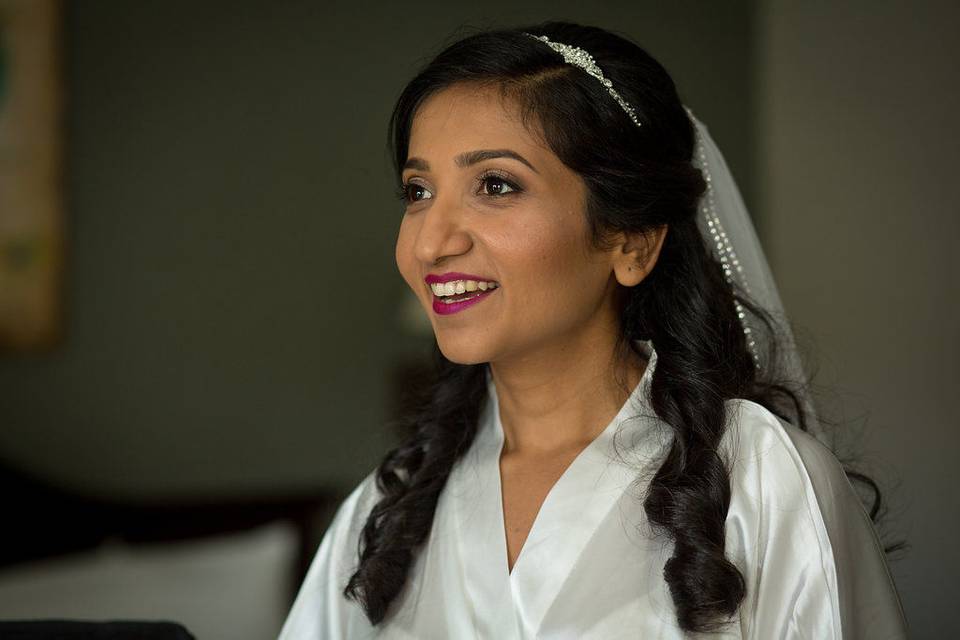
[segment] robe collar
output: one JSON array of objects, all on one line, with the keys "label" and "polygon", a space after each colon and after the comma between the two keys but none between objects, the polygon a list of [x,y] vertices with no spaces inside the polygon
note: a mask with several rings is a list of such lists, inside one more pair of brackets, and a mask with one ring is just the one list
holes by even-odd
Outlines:
[{"label": "robe collar", "polygon": [[516,638],[533,637],[596,529],[641,472],[642,464],[635,455],[650,451],[642,442],[651,435],[656,416],[649,404],[649,390],[657,356],[650,341],[636,341],[649,362],[640,381],[607,427],[575,458],[546,496],[511,573],[508,568],[499,462],[504,440],[495,385],[487,372],[488,400],[480,417],[476,439],[451,477],[455,490],[450,493],[465,594],[475,606],[474,623],[480,637]]}]

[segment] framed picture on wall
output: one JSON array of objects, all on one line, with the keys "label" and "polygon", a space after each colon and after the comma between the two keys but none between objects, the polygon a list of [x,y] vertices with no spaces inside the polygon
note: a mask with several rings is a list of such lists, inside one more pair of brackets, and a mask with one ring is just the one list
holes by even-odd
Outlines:
[{"label": "framed picture on wall", "polygon": [[62,332],[60,283],[62,279],[64,207],[63,182],[62,80],[60,63],[61,5],[59,0],[0,0],[0,351],[25,351],[49,348],[59,342]]}]

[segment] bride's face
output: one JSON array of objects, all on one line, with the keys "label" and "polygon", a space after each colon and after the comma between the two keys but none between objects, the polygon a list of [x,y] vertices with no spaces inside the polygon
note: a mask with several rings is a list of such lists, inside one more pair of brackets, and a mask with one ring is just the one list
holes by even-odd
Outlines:
[{"label": "bride's face", "polygon": [[[611,321],[614,284],[611,255],[589,248],[585,183],[520,123],[514,110],[500,98],[498,90],[457,84],[432,96],[421,105],[413,121],[407,163],[401,177],[406,190],[406,206],[396,243],[396,261],[401,274],[421,302],[431,322],[441,351],[450,361],[469,364],[523,356],[550,345],[567,344],[569,339]],[[498,283],[492,290],[466,282],[465,303],[448,304],[432,290],[430,282],[449,279]]]}]

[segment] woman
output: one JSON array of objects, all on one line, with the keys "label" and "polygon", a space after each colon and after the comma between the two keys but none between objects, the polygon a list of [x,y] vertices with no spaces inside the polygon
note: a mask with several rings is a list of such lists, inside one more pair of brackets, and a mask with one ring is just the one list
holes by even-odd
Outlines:
[{"label": "woman", "polygon": [[448,47],[405,87],[390,126],[405,210],[395,249],[399,270],[425,308],[435,333],[439,376],[416,414],[405,418],[410,434],[343,502],[318,552],[280,638],[678,638],[694,632],[716,631],[724,638],[905,638],[902,611],[875,531],[836,458],[804,429],[814,418],[786,323],[778,329],[779,299],[734,183],[706,131],[683,106],[667,71],[634,43],[599,29],[562,22],[476,34]]}]

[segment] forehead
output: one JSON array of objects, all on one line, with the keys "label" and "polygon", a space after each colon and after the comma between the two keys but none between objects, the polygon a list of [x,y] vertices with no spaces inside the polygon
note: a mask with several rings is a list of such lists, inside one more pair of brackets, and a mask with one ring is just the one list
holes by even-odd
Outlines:
[{"label": "forehead", "polygon": [[531,156],[541,159],[553,153],[543,144],[537,127],[532,133],[522,122],[519,107],[509,98],[503,96],[499,87],[473,84],[458,84],[444,89],[425,100],[418,109],[412,122],[408,155],[422,157],[452,157],[466,150],[497,148],[509,148],[519,151],[532,160]]}]

